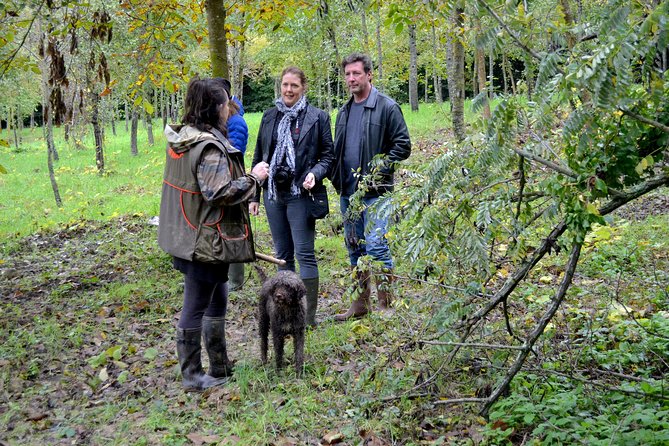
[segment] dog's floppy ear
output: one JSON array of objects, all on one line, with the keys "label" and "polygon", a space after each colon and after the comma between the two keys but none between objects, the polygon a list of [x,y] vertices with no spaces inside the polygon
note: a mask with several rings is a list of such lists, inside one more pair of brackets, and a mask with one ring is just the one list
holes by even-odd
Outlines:
[{"label": "dog's floppy ear", "polygon": [[301,279],[296,280],[292,285],[295,294],[300,298],[306,295],[306,289]]},{"label": "dog's floppy ear", "polygon": [[259,293],[262,301],[265,301],[270,298],[270,297],[274,292],[275,284],[267,282],[265,282],[262,286]]}]

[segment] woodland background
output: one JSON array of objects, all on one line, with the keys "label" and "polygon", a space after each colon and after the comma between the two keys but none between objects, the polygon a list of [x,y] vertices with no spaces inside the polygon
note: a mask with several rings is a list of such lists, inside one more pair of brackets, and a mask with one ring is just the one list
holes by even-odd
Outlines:
[{"label": "woodland background", "polygon": [[[669,440],[669,325],[668,162],[669,126],[669,1],[642,1],[325,1],[98,1],[10,0],[0,5],[0,145],[0,254],[0,442],[8,444],[564,444],[666,444]],[[317,244],[323,281],[319,328],[309,332],[305,379],[260,366],[257,356],[254,309],[258,282],[250,272],[244,290],[231,299],[229,337],[239,368],[231,385],[205,395],[183,395],[177,381],[171,329],[180,305],[182,284],[156,243],[151,218],[157,214],[164,145],[159,129],[179,118],[185,84],[194,76],[227,76],[248,111],[250,160],[261,113],[277,95],[277,74],[290,63],[308,73],[310,101],[334,114],[347,97],[338,62],[351,51],[367,51],[375,61],[374,85],[401,103],[415,145],[410,159],[398,166],[398,188],[375,208],[393,218],[389,238],[397,260],[396,309],[392,319],[376,314],[354,323],[334,324],[329,317],[348,306],[350,279],[341,238],[341,217],[333,195],[331,216],[319,222]],[[273,249],[262,216],[253,222],[260,251]]]}]

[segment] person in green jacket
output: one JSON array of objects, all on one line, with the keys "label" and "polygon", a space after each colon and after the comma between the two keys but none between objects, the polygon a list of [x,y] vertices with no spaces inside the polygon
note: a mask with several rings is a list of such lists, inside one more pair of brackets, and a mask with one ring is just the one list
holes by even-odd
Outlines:
[{"label": "person in green jacket", "polygon": [[[225,136],[225,124],[228,112],[228,96],[220,84],[211,79],[194,79],[189,84],[185,100],[185,110],[181,125],[168,125],[164,131],[168,142],[162,191],[158,240],[160,247],[173,256],[173,266],[185,275],[184,303],[177,326],[177,352],[185,391],[199,391],[224,383],[232,371],[232,362],[228,359],[225,338],[225,318],[227,307],[227,289],[229,263],[254,261],[255,257],[248,211],[248,200],[254,196],[259,185],[268,175],[268,163],[257,164],[248,175],[244,173],[242,153],[230,144]],[[204,373],[201,362],[201,340],[203,336],[211,367]]]}]

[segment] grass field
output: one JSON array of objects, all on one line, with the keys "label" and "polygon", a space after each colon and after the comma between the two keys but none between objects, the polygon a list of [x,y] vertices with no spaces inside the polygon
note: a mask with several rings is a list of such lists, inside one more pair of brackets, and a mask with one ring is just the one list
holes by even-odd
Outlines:
[{"label": "grass field", "polygon": [[[55,140],[60,159],[55,165],[56,178],[63,203],[62,209],[56,206],[47,168],[46,144],[42,137],[42,129],[25,130],[18,152],[14,146],[0,148],[0,163],[9,173],[0,176],[0,187],[4,195],[0,203],[0,236],[13,235],[26,235],[39,230],[78,221],[82,219],[107,220],[125,214],[158,215],[165,143],[162,133],[162,121],[154,120],[155,145],[149,146],[146,130],[140,125],[138,136],[138,156],[132,156],[130,152],[130,137],[121,121],[117,126],[117,135],[113,136],[110,127],[106,129],[105,150],[105,175],[99,175],[95,162],[94,141],[90,133],[81,140],[83,148],[75,148],[73,142],[65,143],[62,137],[62,129],[56,129]],[[417,114],[404,109],[404,113],[413,139],[422,138],[447,125],[447,105],[423,104]],[[245,115],[249,130],[249,140],[246,157],[248,166],[253,154],[261,113],[250,113]],[[11,135],[4,133],[0,137],[12,141]]]}]

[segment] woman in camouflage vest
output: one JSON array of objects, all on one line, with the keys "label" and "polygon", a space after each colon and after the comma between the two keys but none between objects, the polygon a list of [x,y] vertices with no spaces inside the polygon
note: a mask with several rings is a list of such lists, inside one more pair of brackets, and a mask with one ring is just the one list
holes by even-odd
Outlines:
[{"label": "woman in camouflage vest", "polygon": [[[268,174],[268,163],[257,164],[249,174],[245,174],[243,168],[243,154],[232,146],[224,136],[228,110],[227,103],[229,99],[223,87],[211,79],[194,79],[189,84],[185,101],[185,111],[181,125],[168,125],[164,131],[168,142],[162,192],[158,240],[160,247],[173,256],[173,266],[185,276],[183,309],[177,327],[177,350],[185,391],[199,391],[224,383],[232,371],[232,362],[228,359],[225,339],[225,317],[227,305],[227,289],[229,263],[254,261],[255,257],[248,211],[248,201]],[[203,337],[210,361],[210,368],[207,375],[203,370],[201,362],[201,337]]]}]

